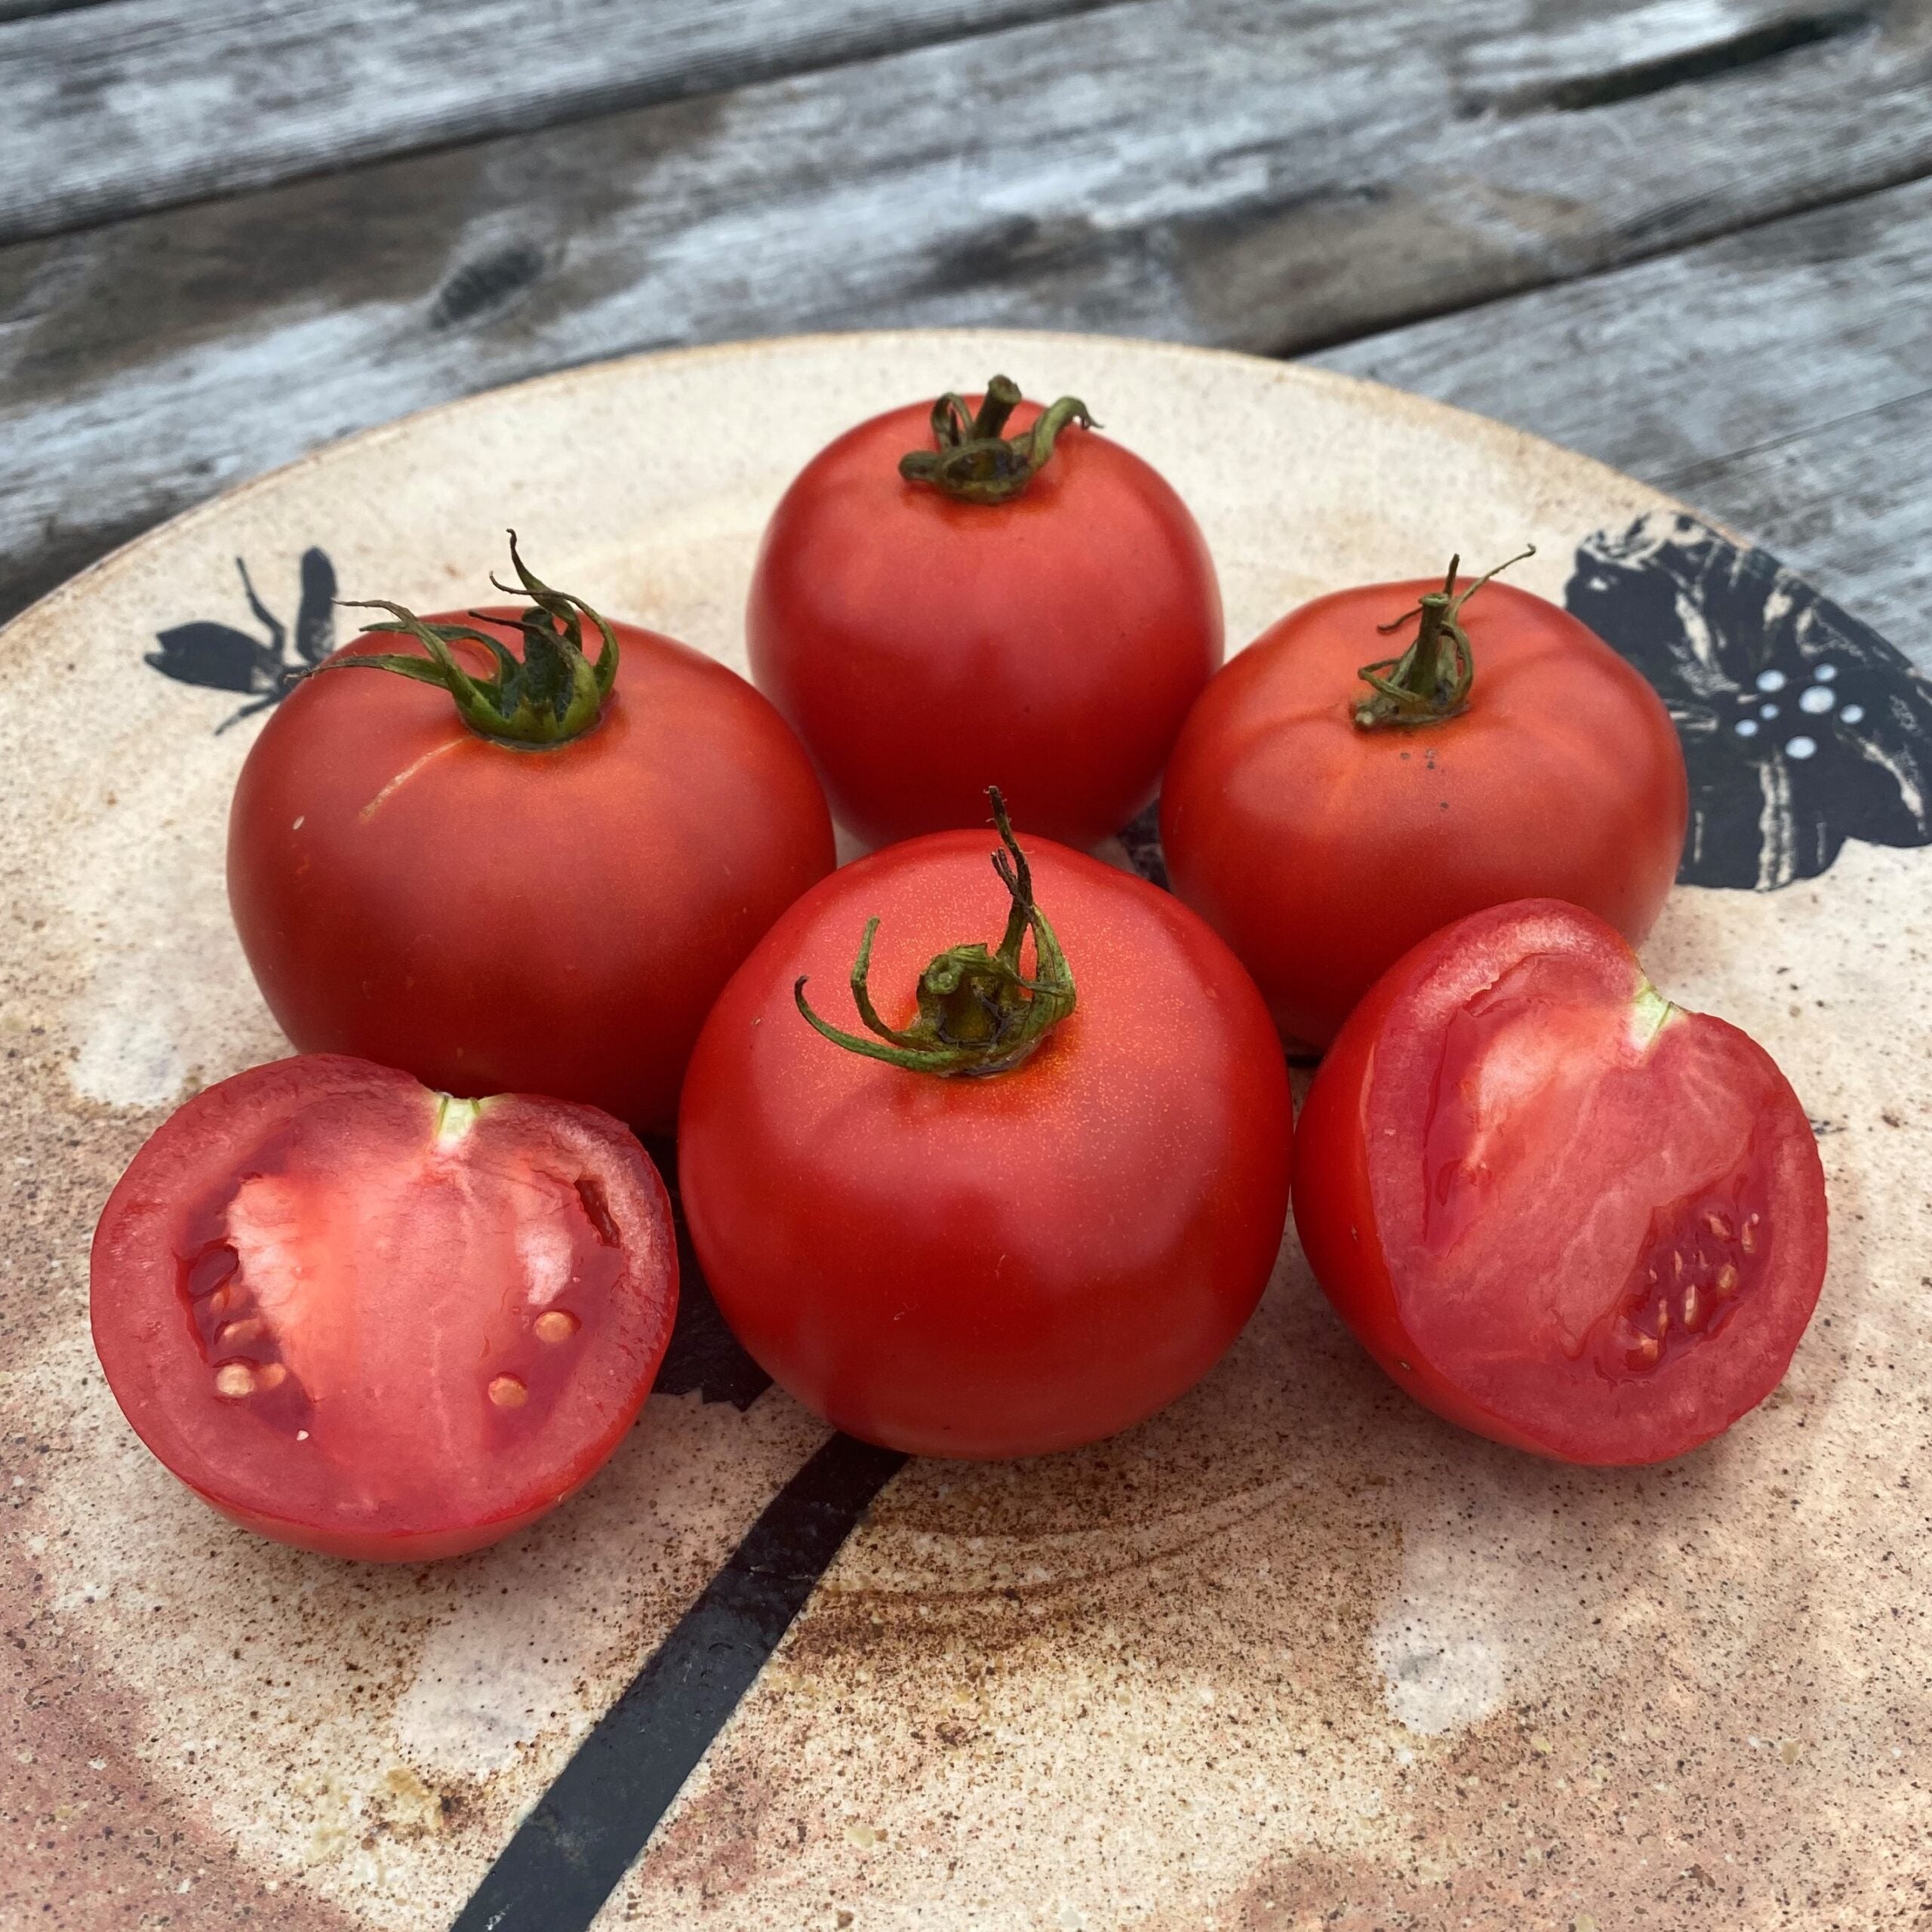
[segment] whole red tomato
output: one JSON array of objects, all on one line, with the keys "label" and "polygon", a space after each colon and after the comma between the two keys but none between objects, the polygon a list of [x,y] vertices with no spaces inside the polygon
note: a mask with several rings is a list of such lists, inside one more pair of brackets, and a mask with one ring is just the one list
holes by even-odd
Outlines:
[{"label": "whole red tomato", "polygon": [[91,1309],[94,1343],[115,1396],[139,1436],[172,1472],[229,1517],[275,1539],[334,1555],[417,1561],[481,1547],[548,1512],[600,1468],[636,1417],[669,1342],[678,1299],[677,1252],[666,1194],[644,1150],[619,1122],[589,1108],[520,1096],[455,1101],[392,1069],[339,1056],[309,1056],[254,1069],[197,1094],[139,1152],[103,1209],[92,1247]]},{"label": "whole red tomato", "polygon": [[[1217,675],[1186,723],[1164,780],[1160,828],[1174,888],[1224,937],[1257,979],[1285,1038],[1319,1049],[1380,974],[1423,937],[1466,913],[1530,896],[1557,897],[1596,912],[1635,943],[1647,935],[1674,880],[1687,829],[1689,795],[1682,754],[1669,712],[1640,674],[1575,618],[1544,599],[1483,578],[1457,594],[1453,565],[1447,586],[1412,581],[1366,586],[1317,598],[1274,625]],[[1392,660],[1388,632],[1404,612],[1407,650]]]},{"label": "whole red tomato", "polygon": [[855,427],[815,457],[786,492],[764,533],[750,592],[746,626],[753,675],[806,743],[839,821],[870,845],[983,820],[985,786],[996,780],[1031,831],[1087,848],[1121,829],[1149,800],[1187,710],[1223,658],[1219,589],[1203,540],[1183,502],[1149,465],[1094,430],[1083,404],[1064,398],[1044,414],[999,377],[977,406],[956,395],[889,412]]},{"label": "whole red tomato", "polygon": [[1648,983],[1629,946],[1604,921],[1574,907],[1542,900],[1488,909],[1435,934],[1397,963],[1353,1012],[1318,1071],[1297,1126],[1294,1200],[1297,1228],[1315,1277],[1355,1334],[1392,1378],[1437,1413],[1494,1440],[1589,1464],[1647,1463],[1676,1456],[1723,1430],[1776,1387],[1814,1310],[1826,1263],[1826,1201],[1816,1140],[1804,1109],[1769,1055],[1736,1027],[1673,1006]]},{"label": "whole red tomato", "polygon": [[[297,1048],[372,1058],[451,1093],[542,1092],[593,1104],[643,1129],[669,1127],[690,1050],[712,1000],[773,919],[835,861],[829,813],[804,751],[769,703],[731,669],[665,636],[601,619],[524,574],[533,607],[417,620],[405,613],[338,653],[272,715],[244,764],[229,816],[229,900],[245,950],[272,1012]],[[586,615],[602,634],[594,663],[580,648]],[[390,649],[382,661],[402,676],[361,666]]]},{"label": "whole red tomato", "polygon": [[[679,1135],[681,1189],[697,1252],[721,1310],[750,1352],[789,1391],[842,1429],[915,1454],[1001,1458],[1065,1449],[1118,1431],[1179,1396],[1220,1358],[1255,1307],[1281,1244],[1289,1177],[1291,1112],[1284,1064],[1264,1008],[1232,954],[1184,906],[1140,880],[1051,843],[1029,841],[1032,871],[1011,841],[991,875],[984,833],[957,831],[899,844],[841,869],[780,919],[728,986],[701,1035],[684,1096]],[[961,942],[1006,923],[998,947]]]}]

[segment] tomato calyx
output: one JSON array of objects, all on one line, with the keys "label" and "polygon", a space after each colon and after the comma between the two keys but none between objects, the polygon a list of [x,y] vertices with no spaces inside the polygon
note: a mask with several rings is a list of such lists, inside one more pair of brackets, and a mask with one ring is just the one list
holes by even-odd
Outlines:
[{"label": "tomato calyx", "polygon": [[1357,674],[1374,694],[1354,706],[1353,722],[1364,731],[1390,726],[1412,728],[1440,722],[1465,710],[1473,681],[1474,664],[1469,641],[1460,621],[1461,609],[1476,592],[1503,571],[1535,554],[1532,546],[1478,577],[1459,594],[1455,589],[1460,555],[1452,557],[1442,591],[1426,593],[1414,608],[1377,629],[1383,635],[1398,629],[1413,617],[1419,617],[1417,635],[1399,657],[1380,660],[1360,668]]},{"label": "tomato calyx", "polygon": [[[918,1017],[904,1029],[893,1029],[881,1019],[871,999],[868,983],[871,951],[879,919],[869,919],[850,979],[859,1015],[875,1038],[867,1039],[835,1026],[814,1012],[804,996],[807,975],[794,982],[794,998],[803,1017],[826,1039],[850,1051],[912,1071],[945,1075],[988,1076],[1018,1067],[1075,1008],[1075,991],[1071,970],[1051,926],[1034,901],[1030,866],[1012,831],[1001,793],[994,786],[988,794],[1004,849],[992,854],[992,864],[1013,902],[1001,942],[994,952],[981,942],[957,945],[936,955],[921,974],[917,989]],[[1020,970],[1021,943],[1029,930],[1035,940],[1035,974],[1029,979]]]},{"label": "tomato calyx", "polygon": [[[365,625],[363,635],[400,634],[415,638],[429,654],[426,659],[401,654],[352,654],[331,659],[316,670],[374,667],[436,686],[450,694],[465,724],[482,737],[517,746],[548,748],[580,737],[597,723],[616,676],[620,648],[609,623],[581,600],[543,583],[524,564],[514,531],[509,532],[512,561],[522,590],[534,607],[510,620],[522,633],[525,651],[519,660],[490,631],[469,626],[428,623],[404,606],[382,599],[349,601],[345,608],[386,610],[391,620]],[[464,669],[450,647],[460,641],[481,645],[494,660],[494,674],[478,678]],[[585,656],[582,627],[585,617],[595,625],[601,641],[595,663]],[[516,589],[491,575],[492,586],[515,595]]]},{"label": "tomato calyx", "polygon": [[910,451],[900,459],[899,472],[909,481],[929,484],[957,500],[986,504],[1004,503],[1020,495],[1051,456],[1058,435],[1072,421],[1088,429],[1097,427],[1083,401],[1063,395],[1042,414],[1027,430],[1009,438],[1001,433],[1011,413],[1022,400],[1022,391],[1009,377],[996,374],[989,383],[976,415],[957,392],[946,392],[934,405],[930,420],[937,449]]}]

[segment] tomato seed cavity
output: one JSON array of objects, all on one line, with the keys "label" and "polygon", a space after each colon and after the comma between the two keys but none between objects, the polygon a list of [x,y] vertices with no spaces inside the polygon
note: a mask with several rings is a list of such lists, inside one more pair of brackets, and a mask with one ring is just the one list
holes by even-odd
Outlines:
[{"label": "tomato seed cavity", "polygon": [[1737,1197],[1745,1185],[1741,1174],[1721,1183],[1724,1199],[1714,1202],[1715,1189],[1673,1202],[1654,1213],[1645,1247],[1604,1328],[1598,1360],[1608,1372],[1647,1373],[1726,1324],[1743,1280],[1740,1264],[1758,1251],[1764,1231],[1761,1213],[1741,1214]]},{"label": "tomato seed cavity", "polygon": [[620,1234],[611,1215],[604,1188],[594,1177],[586,1175],[580,1177],[574,1185],[586,1215],[601,1241],[608,1247],[620,1246]]}]

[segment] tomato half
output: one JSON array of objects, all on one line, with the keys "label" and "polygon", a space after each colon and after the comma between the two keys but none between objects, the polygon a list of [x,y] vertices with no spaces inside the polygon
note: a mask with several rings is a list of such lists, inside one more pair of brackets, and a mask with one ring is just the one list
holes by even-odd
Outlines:
[{"label": "tomato half", "polygon": [[[682,1198],[697,1253],[719,1306],[749,1351],[786,1389],[845,1431],[891,1447],[948,1457],[1011,1457],[1069,1447],[1119,1431],[1177,1397],[1211,1367],[1244,1324],[1267,1281],[1284,1235],[1292,1121],[1284,1063],[1264,1007],[1233,956],[1186,908],[1141,881],[1067,849],[1028,838],[1034,893],[1071,971],[1075,1004],[1021,1063],[1001,1072],[940,1075],[862,1057],[823,1038],[800,1017],[795,983],[827,1020],[850,1031],[860,1020],[847,980],[867,919],[880,920],[869,959],[870,992],[886,1025],[907,1027],[922,971],[942,949],[1000,932],[1009,898],[989,869],[986,833],[955,831],[900,844],[843,868],[785,915],[728,986],[700,1037],[685,1094],[678,1142]],[[1021,964],[1029,980],[1041,977],[1036,934]],[[976,1032],[971,999],[960,1031]]]},{"label": "tomato half", "polygon": [[[658,633],[612,623],[620,654],[613,687],[589,728],[555,744],[506,743],[466,724],[447,692],[374,669],[334,668],[379,653],[427,659],[417,635],[364,635],[301,685],[269,719],[245,764],[231,810],[227,868],[231,906],[247,956],[272,1014],[297,1048],[377,1059],[451,1093],[541,1092],[593,1104],[641,1129],[669,1128],[690,1047],[716,992],[777,915],[835,862],[829,814],[805,753],[770,703],[729,668]],[[423,620],[482,629],[521,661],[527,645],[512,607]],[[484,648],[460,639],[451,647],[465,672],[491,669]]]},{"label": "tomato half", "polygon": [[92,1247],[91,1306],[95,1346],[116,1399],[141,1439],[176,1475],[229,1518],[275,1540],[341,1557],[419,1561],[483,1546],[547,1512],[600,1468],[638,1414],[669,1340],[677,1302],[677,1258],[666,1195],[643,1149],[619,1122],[589,1108],[517,1095],[455,1102],[391,1069],[340,1056],[308,1056],[257,1067],[196,1094],[150,1137],[109,1196]]},{"label": "tomato half", "polygon": [[[1361,586],[1314,600],[1272,626],[1219,673],[1186,723],[1163,782],[1160,829],[1174,888],[1226,938],[1255,977],[1287,1038],[1318,1050],[1382,972],[1425,936],[1468,912],[1529,897],[1555,897],[1595,911],[1635,944],[1647,935],[1675,877],[1687,825],[1688,787],[1678,737],[1663,702],[1635,669],[1561,608],[1502,583],[1484,583],[1460,611],[1475,672],[1459,709],[1432,721],[1358,724],[1357,706],[1375,695],[1358,672],[1416,637],[1415,608],[1444,586],[1420,581]],[[1392,638],[1377,629],[1407,611],[1412,620]]]},{"label": "tomato half", "polygon": [[[1150,798],[1181,722],[1223,655],[1219,589],[1204,541],[1186,506],[1155,469],[1117,443],[1077,423],[1063,430],[1018,493],[994,503],[959,498],[936,483],[902,476],[901,457],[936,449],[928,405],[897,409],[857,426],[814,457],[786,492],[763,535],[746,620],[753,675],[804,740],[823,778],[836,817],[869,845],[983,822],[985,786],[998,782],[1021,823],[1035,833],[1084,849],[1119,831]],[[998,426],[1022,435],[1042,419],[1037,405],[1020,403]]]},{"label": "tomato half", "polygon": [[1644,1463],[1676,1456],[1726,1429],[1777,1386],[1814,1310],[1826,1265],[1826,1208],[1822,1167],[1806,1112],[1768,1054],[1734,1026],[1672,1006],[1651,986],[1621,937],[1592,914],[1552,901],[1529,901],[1474,915],[1429,939],[1392,968],[1351,1017],[1317,1072],[1297,1129],[1294,1219],[1315,1275],[1357,1337],[1394,1380],[1444,1417],[1497,1440],[1564,1460],[1594,1463]]}]

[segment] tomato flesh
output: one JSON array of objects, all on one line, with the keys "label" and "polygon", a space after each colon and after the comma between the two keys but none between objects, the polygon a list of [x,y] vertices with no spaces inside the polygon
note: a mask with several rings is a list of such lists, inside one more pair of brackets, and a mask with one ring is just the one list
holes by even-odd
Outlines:
[{"label": "tomato flesh", "polygon": [[1529,902],[1462,921],[1400,961],[1346,1027],[1317,1077],[1298,1133],[1296,1217],[1318,1279],[1383,1364],[1432,1407],[1497,1438],[1580,1461],[1644,1462],[1675,1454],[1724,1429],[1776,1386],[1817,1301],[1826,1252],[1822,1169],[1804,1112],[1770,1057],[1737,1029],[1663,1001],[1616,934],[1592,915],[1549,902]]},{"label": "tomato flesh", "polygon": [[675,1303],[675,1260],[663,1191],[641,1148],[617,1124],[589,1109],[515,1097],[454,1102],[392,1071],[330,1056],[259,1068],[195,1097],[148,1143],[109,1201],[95,1241],[93,1308],[97,1345],[116,1395],[137,1432],[176,1474],[227,1514],[280,1540],[347,1555],[417,1558],[478,1546],[540,1514],[589,1477],[636,1415],[667,1341]]}]

